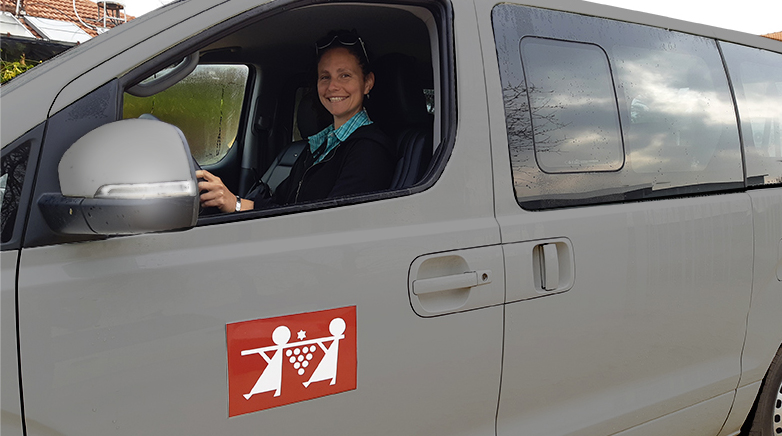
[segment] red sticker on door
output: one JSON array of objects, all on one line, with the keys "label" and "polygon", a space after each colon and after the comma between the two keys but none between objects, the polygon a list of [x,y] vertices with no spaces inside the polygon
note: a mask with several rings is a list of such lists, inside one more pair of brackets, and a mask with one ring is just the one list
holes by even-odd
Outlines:
[{"label": "red sticker on door", "polygon": [[228,361],[229,417],[240,415],[355,389],[357,364],[356,345],[356,306],[234,323],[226,325]]}]

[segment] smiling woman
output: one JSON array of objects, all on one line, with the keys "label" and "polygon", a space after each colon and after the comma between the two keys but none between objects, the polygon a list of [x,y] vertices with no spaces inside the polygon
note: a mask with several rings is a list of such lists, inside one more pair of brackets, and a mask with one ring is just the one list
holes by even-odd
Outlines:
[{"label": "smiling woman", "polygon": [[334,117],[334,128],[338,128],[355,115],[363,108],[364,98],[374,86],[375,77],[369,66],[369,62],[364,43],[356,32],[334,31],[319,40],[316,46],[318,53],[318,79],[317,84],[320,101]]}]

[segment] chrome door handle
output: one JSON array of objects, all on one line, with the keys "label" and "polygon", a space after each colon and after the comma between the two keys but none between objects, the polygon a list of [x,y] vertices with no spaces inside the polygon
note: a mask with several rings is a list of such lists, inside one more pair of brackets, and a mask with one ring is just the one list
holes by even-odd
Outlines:
[{"label": "chrome door handle", "polygon": [[492,279],[492,274],[491,270],[482,270],[478,271],[471,271],[460,274],[424,279],[413,280],[413,294],[419,295],[452,290],[475,287],[491,283]]}]

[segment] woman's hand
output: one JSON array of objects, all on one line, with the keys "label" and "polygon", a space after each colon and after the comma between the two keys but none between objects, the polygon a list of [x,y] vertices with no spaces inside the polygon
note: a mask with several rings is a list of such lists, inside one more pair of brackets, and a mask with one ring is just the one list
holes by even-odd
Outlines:
[{"label": "woman's hand", "polygon": [[[205,170],[197,170],[196,175],[197,179],[205,179],[198,182],[198,188],[199,192],[204,191],[200,196],[201,207],[216,207],[222,212],[228,213],[236,211],[236,197],[223,183],[220,178]],[[241,206],[240,210],[249,210],[253,209],[254,204],[253,200],[241,199]]]},{"label": "woman's hand", "polygon": [[220,178],[205,170],[197,170],[196,177],[203,180],[198,182],[198,188],[201,193],[200,200],[202,207],[216,207],[222,212],[235,212],[236,197],[225,185]]}]

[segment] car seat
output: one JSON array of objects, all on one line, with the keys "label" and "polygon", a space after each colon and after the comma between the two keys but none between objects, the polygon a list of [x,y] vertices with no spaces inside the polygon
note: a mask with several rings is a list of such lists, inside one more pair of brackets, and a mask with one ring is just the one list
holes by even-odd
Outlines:
[{"label": "car seat", "polygon": [[297,125],[303,139],[292,143],[283,149],[273,161],[260,180],[267,185],[272,193],[281,182],[287,178],[296,160],[308,142],[306,138],[316,134],[328,126],[332,121],[332,117],[319,101],[316,90],[311,90],[303,95],[297,110]]},{"label": "car seat", "polygon": [[373,65],[375,72],[375,85],[366,104],[371,118],[395,143],[398,160],[390,189],[403,189],[414,185],[422,179],[426,172],[432,159],[433,141],[433,118],[428,112],[422,82],[419,76],[415,58],[401,53],[392,53],[379,58]]}]

